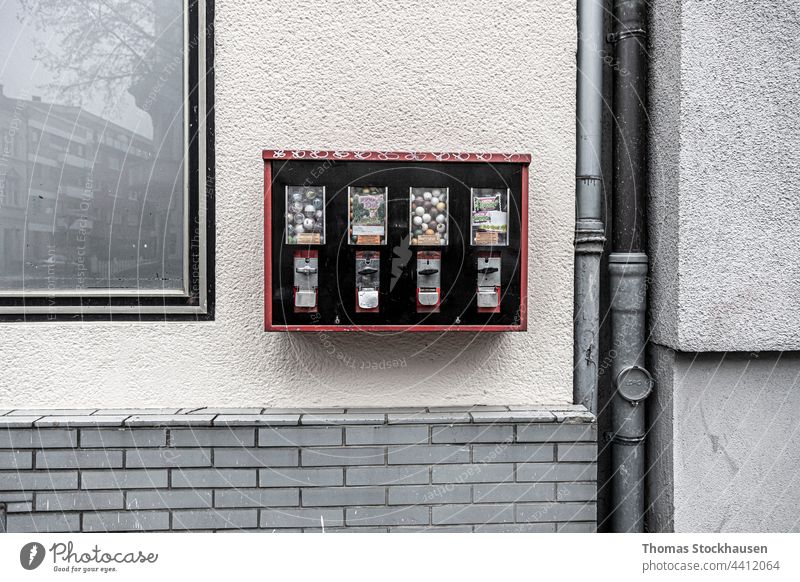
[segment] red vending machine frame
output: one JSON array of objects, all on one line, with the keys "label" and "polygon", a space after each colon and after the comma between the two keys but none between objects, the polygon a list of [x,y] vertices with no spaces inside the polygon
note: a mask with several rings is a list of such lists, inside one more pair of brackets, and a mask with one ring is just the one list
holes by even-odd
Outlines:
[{"label": "red vending machine frame", "polygon": [[[424,152],[348,151],[316,150],[270,150],[262,151],[264,169],[264,330],[272,332],[340,332],[383,332],[440,332],[445,331],[488,332],[527,331],[528,203],[528,181],[531,156],[527,154]],[[273,163],[286,161],[345,162],[376,162],[422,164],[428,162],[462,164],[515,164],[521,166],[520,230],[519,235],[520,301],[518,315],[513,324],[461,324],[457,322],[433,325],[424,323],[405,325],[374,323],[358,324],[343,323],[334,325],[312,323],[299,325],[276,323],[273,319],[273,222],[276,228],[282,228],[283,217],[273,218],[273,177]],[[478,312],[488,311],[482,308]],[[337,233],[327,233],[331,236]]]}]

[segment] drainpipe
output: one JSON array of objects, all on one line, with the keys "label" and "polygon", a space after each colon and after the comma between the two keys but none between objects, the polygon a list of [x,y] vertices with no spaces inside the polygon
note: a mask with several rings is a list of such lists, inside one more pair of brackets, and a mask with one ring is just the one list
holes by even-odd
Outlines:
[{"label": "drainpipe", "polygon": [[646,152],[646,0],[614,0],[614,29],[607,39],[614,44],[614,110],[613,185],[614,207],[612,252],[609,258],[610,299],[614,389],[611,404],[611,433],[607,436],[611,444],[611,531],[616,532],[644,532],[645,409],[644,402],[652,390],[652,378],[645,367],[646,321],[646,290],[648,263],[645,246]]},{"label": "drainpipe", "polygon": [[605,239],[601,166],[602,114],[603,102],[603,23],[604,11],[603,0],[578,0],[577,107],[576,214],[574,284],[574,363],[573,380],[574,402],[582,405],[597,415],[599,331],[599,288],[600,262]]}]

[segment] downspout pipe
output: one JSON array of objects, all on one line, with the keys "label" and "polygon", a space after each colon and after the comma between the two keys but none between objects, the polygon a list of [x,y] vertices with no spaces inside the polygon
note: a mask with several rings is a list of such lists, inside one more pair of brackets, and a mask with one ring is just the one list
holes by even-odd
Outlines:
[{"label": "downspout pipe", "polygon": [[646,0],[614,0],[614,30],[607,38],[614,46],[614,69],[613,202],[614,206],[612,252],[609,257],[610,309],[612,343],[614,391],[611,401],[611,433],[606,435],[611,447],[611,505],[610,525],[613,532],[643,532],[645,507],[645,449],[646,423],[644,402],[652,390],[652,378],[645,366],[646,323],[648,258],[646,252],[645,206],[646,198]]},{"label": "downspout pipe", "polygon": [[578,16],[576,162],[576,211],[574,285],[574,363],[573,380],[574,402],[582,405],[597,415],[598,383],[600,262],[605,240],[601,162],[603,91],[604,0],[578,0],[577,12]]}]

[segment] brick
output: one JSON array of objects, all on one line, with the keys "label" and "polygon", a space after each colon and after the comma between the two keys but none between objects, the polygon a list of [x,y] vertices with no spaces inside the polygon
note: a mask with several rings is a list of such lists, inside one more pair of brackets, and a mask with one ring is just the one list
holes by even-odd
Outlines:
[{"label": "brick", "polygon": [[432,483],[470,483],[503,482],[514,481],[514,466],[511,464],[490,464],[484,465],[471,464],[467,465],[439,466],[434,466],[432,470]]},{"label": "brick", "polygon": [[597,477],[597,468],[595,464],[545,463],[524,463],[517,466],[517,481],[595,481]]},{"label": "brick", "polygon": [[37,469],[51,469],[94,468],[119,468],[123,466],[123,451],[86,450],[74,449],[65,451],[56,450],[36,451],[35,458]]},{"label": "brick", "polygon": [[75,471],[60,472],[24,472],[0,473],[0,490],[47,490],[51,491],[61,489],[77,489],[78,485],[78,473]]},{"label": "brick", "polygon": [[131,416],[125,420],[124,425],[132,427],[159,427],[188,426],[211,426],[215,415],[201,415],[135,415]]},{"label": "brick", "polygon": [[362,414],[305,414],[301,416],[300,425],[348,425],[383,424],[386,418],[384,414],[370,413]]},{"label": "brick", "polygon": [[134,511],[120,511],[116,512],[88,512],[83,515],[83,532],[157,531],[169,529],[169,512],[163,511],[138,512]]},{"label": "brick", "polygon": [[81,447],[100,447],[105,448],[128,447],[162,447],[166,445],[166,430],[162,429],[80,429]]},{"label": "brick", "polygon": [[25,451],[9,451],[11,452],[0,451],[0,470],[7,469],[19,470],[30,469],[32,468],[32,453]]},{"label": "brick", "polygon": [[509,483],[505,484],[477,484],[473,486],[473,502],[478,503],[510,503],[544,501],[555,501],[555,486],[551,483]]},{"label": "brick", "polygon": [[101,416],[93,416],[85,415],[83,416],[46,416],[34,422],[34,426],[42,428],[49,427],[79,427],[122,426],[127,416],[113,416],[109,415]]},{"label": "brick", "polygon": [[283,510],[279,509],[261,510],[260,527],[270,529],[308,527],[340,527],[344,525],[343,509],[339,508],[334,509],[316,508],[310,509],[288,508]]},{"label": "brick", "polygon": [[557,524],[557,532],[562,533],[596,533],[597,527],[595,522],[571,522],[569,523]]},{"label": "brick", "polygon": [[69,514],[55,513],[45,513],[41,514],[37,513],[27,514],[9,514],[7,517],[7,533],[57,533],[76,532],[80,531],[80,516],[76,513]]},{"label": "brick", "polygon": [[298,506],[300,497],[298,489],[230,489],[226,490],[218,490],[215,494],[215,507],[225,508],[226,507],[263,507]]},{"label": "brick", "polygon": [[188,414],[197,415],[195,414],[206,415],[260,415],[263,409],[262,407],[248,407],[236,408],[220,407],[216,408],[213,407],[209,408],[203,408],[192,411]]},{"label": "brick", "polygon": [[213,488],[236,487],[255,487],[257,483],[257,471],[253,469],[172,469],[172,488]]},{"label": "brick", "polygon": [[351,527],[333,528],[323,530],[320,528],[307,528],[303,530],[306,533],[326,533],[337,534],[360,533],[388,533],[389,528],[385,527],[359,527],[349,526]]},{"label": "brick", "polygon": [[248,414],[221,414],[213,420],[213,426],[295,426],[299,424],[300,418],[300,414],[286,415],[270,415]]},{"label": "brick", "polygon": [[321,469],[307,468],[298,469],[292,468],[285,469],[263,469],[259,471],[259,482],[261,487],[335,486],[344,484],[343,470],[340,468],[319,468]]},{"label": "brick", "polygon": [[557,422],[561,423],[576,424],[586,424],[594,422],[596,419],[594,415],[583,407],[579,409],[555,410],[552,412],[555,414]]},{"label": "brick", "polygon": [[522,445],[516,445],[506,444],[493,446],[481,445],[477,445],[473,447],[473,461],[477,463],[532,462],[554,461],[554,446],[550,444]]},{"label": "brick", "polygon": [[20,502],[6,503],[5,509],[7,513],[29,513],[33,511],[33,503],[30,501],[26,501],[24,502]]},{"label": "brick", "polygon": [[191,467],[211,467],[211,449],[189,448],[185,449],[175,448],[160,448],[158,449],[132,449],[125,452],[126,467],[131,468]]},{"label": "brick", "polygon": [[477,533],[555,533],[555,523],[531,523],[529,524],[485,524],[475,525],[474,530]]},{"label": "brick", "polygon": [[389,485],[412,484],[425,484],[429,483],[429,466],[410,466],[378,467],[352,467],[347,469],[346,474],[346,481],[347,485]]},{"label": "brick", "polygon": [[468,412],[446,412],[414,414],[387,414],[387,423],[391,425],[398,424],[442,424],[471,423],[471,418]]},{"label": "brick", "polygon": [[498,412],[473,411],[470,414],[474,423],[510,423],[545,422],[554,423],[556,419],[555,415],[551,412],[544,410],[524,410],[520,411]]},{"label": "brick", "polygon": [[440,445],[409,445],[407,446],[389,446],[388,459],[389,464],[428,464],[451,463],[465,463],[470,461],[470,451],[468,446]]},{"label": "brick", "polygon": [[2,416],[0,419],[0,430],[7,429],[29,429],[33,427],[35,422],[42,417],[38,416]]},{"label": "brick", "polygon": [[177,511],[173,512],[173,530],[220,529],[241,529],[258,527],[258,509],[208,509],[200,510]]},{"label": "brick", "polygon": [[119,491],[76,491],[74,492],[42,493],[38,493],[36,499],[36,511],[51,511],[64,512],[77,511],[123,509],[123,493]]},{"label": "brick", "polygon": [[266,447],[302,447],[324,445],[342,445],[342,427],[306,428],[286,428],[278,428],[260,429],[258,432],[259,446]]},{"label": "brick", "polygon": [[595,503],[539,503],[537,504],[521,504],[516,506],[518,522],[539,522],[550,521],[557,522],[580,521],[594,521],[596,517]]},{"label": "brick", "polygon": [[255,430],[243,428],[201,428],[199,429],[174,429],[170,430],[171,445],[177,447],[183,446],[188,447],[200,447],[205,446],[224,447],[229,446],[238,447],[255,446]]},{"label": "brick", "polygon": [[152,408],[148,409],[138,408],[118,408],[116,409],[103,409],[95,411],[91,416],[119,415],[128,416],[142,414],[176,414],[179,409],[175,408]]},{"label": "brick", "polygon": [[597,442],[597,430],[595,425],[589,424],[530,424],[517,426],[517,442],[555,442],[559,441],[564,442],[589,441]]},{"label": "brick", "polygon": [[302,505],[306,507],[338,506],[355,505],[385,505],[386,497],[385,489],[377,487],[345,487],[343,488],[319,488],[305,489],[301,491]]},{"label": "brick", "polygon": [[25,502],[33,500],[33,492],[21,492],[17,491],[15,492],[0,492],[0,503]]},{"label": "brick", "polygon": [[399,526],[389,528],[390,533],[472,533],[472,525],[446,526],[438,525],[436,526]]},{"label": "brick", "polygon": [[557,447],[558,457],[558,461],[569,462],[579,462],[583,461],[590,462],[595,462],[597,459],[597,446],[594,444],[559,444]]},{"label": "brick", "polygon": [[432,443],[449,443],[453,444],[474,443],[500,443],[513,441],[513,426],[509,425],[454,425],[454,426],[432,427]]},{"label": "brick", "polygon": [[346,442],[349,445],[373,445],[396,444],[425,444],[428,440],[428,427],[424,426],[369,426],[367,427],[349,427],[345,428]]},{"label": "brick", "polygon": [[346,509],[346,525],[351,526],[391,526],[414,525],[424,525],[429,523],[430,516],[428,507],[420,506],[413,506],[409,507],[363,507]]},{"label": "brick", "polygon": [[514,505],[471,505],[454,505],[434,506],[432,509],[432,523],[445,525],[454,524],[477,524],[500,523],[512,523],[514,520]]},{"label": "brick", "polygon": [[160,509],[207,508],[213,507],[213,493],[211,489],[205,490],[196,489],[194,490],[133,490],[126,493],[125,508],[135,510]]},{"label": "brick", "polygon": [[355,407],[353,408],[347,408],[345,413],[379,413],[383,414],[388,413],[425,413],[427,408],[421,407],[392,407],[388,409],[380,407]]},{"label": "brick", "polygon": [[438,485],[412,486],[397,486],[388,488],[388,505],[422,505],[452,503],[471,503],[471,489],[469,485],[449,484],[440,484]]},{"label": "brick", "polygon": [[8,413],[9,416],[37,416],[41,417],[46,416],[87,416],[93,414],[97,409],[21,409],[19,410],[14,410]]},{"label": "brick", "polygon": [[273,467],[298,466],[299,456],[297,449],[272,449],[248,448],[246,449],[219,449],[214,451],[214,466],[221,467]]},{"label": "brick", "polygon": [[34,448],[73,448],[77,446],[78,438],[78,430],[51,429],[6,429],[0,428],[0,449]]},{"label": "brick", "polygon": [[81,488],[89,490],[94,489],[110,489],[114,490],[121,489],[146,488],[166,488],[168,483],[167,470],[110,470],[108,471],[83,471],[81,475]]},{"label": "brick", "polygon": [[267,408],[262,411],[262,414],[266,415],[281,414],[340,414],[345,412],[345,408],[326,407],[328,408]]},{"label": "brick", "polygon": [[383,448],[373,447],[331,447],[327,448],[307,448],[301,449],[301,464],[305,466],[330,466],[353,465],[383,465],[385,461],[385,453]]},{"label": "brick", "polygon": [[594,483],[557,483],[557,501],[595,501],[597,496],[597,485]]}]

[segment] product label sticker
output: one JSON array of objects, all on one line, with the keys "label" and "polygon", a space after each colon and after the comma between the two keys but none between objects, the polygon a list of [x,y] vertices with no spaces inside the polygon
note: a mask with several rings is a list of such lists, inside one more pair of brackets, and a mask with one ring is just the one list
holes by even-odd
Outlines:
[{"label": "product label sticker", "polygon": [[375,245],[385,244],[386,230],[387,188],[369,187],[350,187],[348,196],[349,216],[349,244],[364,244]]},{"label": "product label sticker", "polygon": [[472,188],[471,193],[472,204],[471,213],[471,222],[472,244],[479,246],[506,246],[508,242],[508,213],[509,193],[508,189]]}]

